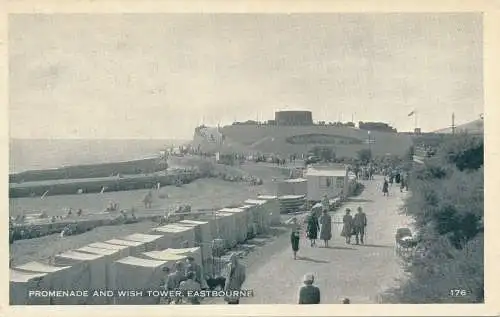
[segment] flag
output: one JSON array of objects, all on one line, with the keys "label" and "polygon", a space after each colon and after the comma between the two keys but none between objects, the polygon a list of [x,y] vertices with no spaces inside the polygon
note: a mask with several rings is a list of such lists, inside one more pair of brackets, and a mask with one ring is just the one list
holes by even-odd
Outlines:
[{"label": "flag", "polygon": [[413,111],[408,114],[409,117],[415,114],[415,111]]}]

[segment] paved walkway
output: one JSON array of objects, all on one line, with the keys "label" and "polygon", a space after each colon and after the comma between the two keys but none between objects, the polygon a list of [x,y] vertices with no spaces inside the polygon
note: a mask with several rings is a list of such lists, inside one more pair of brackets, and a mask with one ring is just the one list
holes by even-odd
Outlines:
[{"label": "paved walkway", "polygon": [[341,221],[345,208],[349,207],[354,211],[359,206],[363,207],[368,218],[367,237],[366,245],[346,245],[344,239],[340,236],[341,224],[333,224],[333,237],[328,248],[317,247],[311,248],[307,241],[301,240],[298,260],[293,260],[290,244],[275,252],[262,264],[255,270],[250,270],[244,288],[254,290],[254,297],[240,300],[242,304],[289,304],[296,303],[298,288],[301,284],[303,275],[310,272],[315,274],[317,284],[321,290],[322,303],[339,303],[342,297],[349,297],[352,303],[376,303],[379,294],[397,283],[395,279],[402,276],[402,270],[394,248],[394,237],[396,229],[403,226],[409,226],[411,220],[399,214],[399,208],[406,193],[401,193],[396,185],[391,189],[391,197],[382,197],[381,188],[382,178],[378,177],[374,181],[364,181],[366,188],[362,194],[346,204],[332,217],[334,222]]}]

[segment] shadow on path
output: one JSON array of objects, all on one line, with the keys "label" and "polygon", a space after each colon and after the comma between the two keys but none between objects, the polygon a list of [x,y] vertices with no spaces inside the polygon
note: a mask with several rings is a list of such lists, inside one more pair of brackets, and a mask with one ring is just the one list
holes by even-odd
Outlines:
[{"label": "shadow on path", "polygon": [[330,263],[330,261],[327,261],[314,259],[307,257],[299,257],[301,256],[297,257],[297,260],[306,261],[316,263]]},{"label": "shadow on path", "polygon": [[348,204],[350,202],[358,202],[362,203],[361,202],[365,203],[374,202],[374,201],[370,199],[354,198],[351,198],[347,199]]},{"label": "shadow on path", "polygon": [[[358,250],[355,248],[347,247],[337,246],[329,246],[325,249],[340,250]],[[325,248],[325,247],[321,247],[321,248]]]},{"label": "shadow on path", "polygon": [[369,244],[361,244],[358,246],[364,247],[362,246],[366,247],[381,248],[394,248],[394,246],[387,245],[383,245]]}]

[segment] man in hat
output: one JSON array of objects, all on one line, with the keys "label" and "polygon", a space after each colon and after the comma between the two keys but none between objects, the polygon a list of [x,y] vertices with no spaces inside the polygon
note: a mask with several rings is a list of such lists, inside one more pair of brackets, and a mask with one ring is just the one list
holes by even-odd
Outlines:
[{"label": "man in hat", "polygon": [[358,213],[354,216],[353,223],[355,236],[356,240],[356,244],[359,245],[360,240],[362,245],[364,243],[365,229],[367,225],[367,220],[366,215],[363,211],[362,207],[358,207],[357,212]]}]

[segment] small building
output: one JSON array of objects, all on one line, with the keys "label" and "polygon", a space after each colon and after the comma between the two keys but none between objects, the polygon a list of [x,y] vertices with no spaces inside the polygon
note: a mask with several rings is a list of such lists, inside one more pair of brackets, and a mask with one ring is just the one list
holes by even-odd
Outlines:
[{"label": "small building", "polygon": [[345,193],[348,185],[347,170],[343,169],[318,170],[310,168],[305,172],[305,177],[307,180],[307,199],[310,201],[321,201],[325,194],[330,199],[338,197],[343,193]]}]

